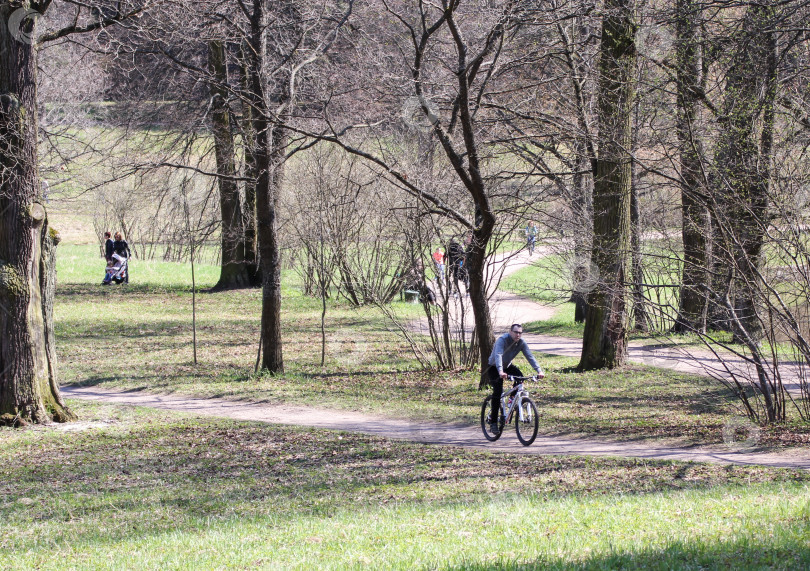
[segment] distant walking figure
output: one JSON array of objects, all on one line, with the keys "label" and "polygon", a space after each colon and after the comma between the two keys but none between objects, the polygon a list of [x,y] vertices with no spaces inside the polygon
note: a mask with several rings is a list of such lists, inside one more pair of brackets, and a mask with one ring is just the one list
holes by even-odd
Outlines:
[{"label": "distant walking figure", "polygon": [[444,281],[445,269],[445,255],[438,246],[432,256],[437,269],[437,276],[440,281]]},{"label": "distant walking figure", "polygon": [[447,252],[447,259],[448,269],[455,285],[456,291],[460,292],[458,281],[460,277],[467,286],[467,281],[465,278],[466,272],[463,267],[465,254],[463,247],[452,238],[448,245]]},{"label": "distant walking figure", "polygon": [[534,222],[530,220],[525,231],[527,242],[527,246],[529,250],[530,256],[534,253],[536,239],[538,231],[536,226]]}]

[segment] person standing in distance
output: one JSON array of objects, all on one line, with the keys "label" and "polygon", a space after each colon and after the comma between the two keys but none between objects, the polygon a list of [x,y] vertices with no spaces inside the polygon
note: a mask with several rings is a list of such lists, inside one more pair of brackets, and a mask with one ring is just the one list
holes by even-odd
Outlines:
[{"label": "person standing in distance", "polygon": [[104,234],[105,242],[105,255],[106,265],[105,276],[101,285],[109,285],[112,279],[114,262],[113,258],[114,250],[114,243],[110,232],[106,231]]},{"label": "person standing in distance", "polygon": [[[123,239],[121,232],[115,232],[115,240],[113,244],[114,253],[113,255],[121,264],[124,261],[128,261],[131,256],[131,252],[127,241]],[[128,284],[129,274],[128,265],[124,277],[124,282]]]},{"label": "person standing in distance", "polygon": [[111,232],[107,231],[104,233],[105,243],[105,258],[108,263],[112,262],[112,256],[114,252],[114,241],[113,243]]},{"label": "person standing in distance", "polygon": [[500,413],[500,402],[503,390],[503,382],[509,375],[516,376],[523,376],[520,370],[512,362],[518,353],[522,352],[529,363],[537,373],[539,378],[543,378],[544,374],[539,364],[534,357],[528,345],[522,338],[523,329],[521,324],[513,324],[508,332],[497,338],[488,361],[489,366],[487,370],[489,381],[493,388],[492,399],[492,412],[490,418],[491,429],[495,433],[499,432],[498,417]]}]

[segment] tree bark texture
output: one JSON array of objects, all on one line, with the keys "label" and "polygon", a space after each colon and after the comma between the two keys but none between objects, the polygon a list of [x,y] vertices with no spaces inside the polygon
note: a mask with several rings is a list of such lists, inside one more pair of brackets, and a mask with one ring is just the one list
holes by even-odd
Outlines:
[{"label": "tree bark texture", "polygon": [[472,240],[468,248],[465,264],[468,264],[469,280],[469,292],[475,326],[476,341],[479,348],[479,360],[482,373],[488,368],[488,361],[494,342],[494,338],[485,280],[486,249],[493,232],[495,220],[489,211],[484,217],[481,225],[475,229]]},{"label": "tree bark texture", "polygon": [[[39,201],[40,187],[37,162],[36,51],[32,43],[15,38],[9,26],[9,18],[15,10],[7,2],[0,5],[0,415],[42,423],[75,419],[75,415],[65,407],[58,390],[53,333],[54,252],[58,238],[48,227],[45,209]],[[33,33],[34,20],[24,20],[21,29],[26,35]]]},{"label": "tree bark texture", "polygon": [[224,45],[221,41],[210,41],[208,45],[208,58],[209,70],[212,79],[209,88],[212,103],[211,108],[211,119],[220,195],[221,225],[221,273],[215,289],[225,289],[251,287],[251,280],[245,258],[246,243],[238,185],[236,181],[235,148],[231,126],[231,114],[227,102],[228,94],[227,85],[228,81]]},{"label": "tree bark texture", "polygon": [[283,129],[272,123],[266,101],[262,75],[265,55],[265,17],[263,0],[253,0],[253,10],[250,20],[250,46],[246,51],[249,88],[248,93],[253,115],[253,127],[256,143],[254,151],[257,172],[256,185],[256,206],[258,247],[262,277],[262,301],[261,324],[262,352],[261,369],[273,373],[282,373],[284,369],[282,356],[281,311],[280,254],[277,233],[276,208],[278,188],[283,176]]},{"label": "tree bark texture", "polygon": [[647,311],[648,302],[644,294],[644,282],[641,217],[639,198],[638,182],[635,175],[635,169],[631,164],[631,176],[632,180],[631,191],[631,238],[632,264],[633,317],[632,321],[634,330],[644,332],[651,330],[650,316]]},{"label": "tree bark texture", "polygon": [[694,331],[705,332],[707,324],[709,281],[709,249],[711,245],[711,226],[702,177],[702,144],[696,129],[699,92],[702,88],[702,51],[700,34],[702,15],[700,4],[695,0],[678,0],[676,8],[676,53],[677,109],[676,128],[679,146],[679,158],[681,179],[683,262],[678,315],[673,330],[679,333]]},{"label": "tree bark texture", "polygon": [[600,274],[595,288],[589,293],[581,360],[578,368],[582,370],[619,367],[625,362],[628,319],[627,310],[627,286],[630,251],[631,169],[631,123],[634,91],[633,82],[636,74],[635,23],[633,0],[608,0],[605,5],[600,48],[598,95],[599,146],[593,195],[594,221],[594,237],[592,260]]},{"label": "tree bark texture", "polygon": [[251,285],[255,287],[261,286],[261,273],[258,263],[257,251],[256,204],[256,182],[258,178],[258,172],[255,154],[256,140],[254,129],[254,114],[252,105],[245,102],[251,100],[247,95],[249,88],[250,75],[247,70],[247,60],[246,48],[244,44],[241,48],[241,67],[242,75],[240,87],[243,95],[242,110],[242,130],[245,172],[243,222],[245,250],[245,261],[251,281]]},{"label": "tree bark texture", "polygon": [[753,3],[746,12],[726,80],[721,128],[715,153],[717,168],[714,216],[718,217],[722,246],[719,256],[724,256],[733,276],[730,295],[736,316],[733,322],[746,329],[746,335],[735,334],[740,341],[747,336],[758,340],[762,335],[762,325],[757,314],[756,293],[764,236],[768,223],[768,199],[770,170],[773,109],[776,86],[776,40],[773,28],[775,9],[767,5]]},{"label": "tree bark texture", "polygon": [[575,231],[574,236],[574,249],[573,280],[574,288],[570,299],[575,305],[574,319],[576,323],[584,323],[587,310],[587,294],[578,286],[587,280],[590,269],[590,257],[593,241],[592,235],[593,223],[592,189],[589,183],[590,177],[586,177],[584,171],[591,166],[594,157],[589,155],[591,146],[580,140],[577,145],[577,159],[573,179],[573,186],[574,198],[573,202]]}]

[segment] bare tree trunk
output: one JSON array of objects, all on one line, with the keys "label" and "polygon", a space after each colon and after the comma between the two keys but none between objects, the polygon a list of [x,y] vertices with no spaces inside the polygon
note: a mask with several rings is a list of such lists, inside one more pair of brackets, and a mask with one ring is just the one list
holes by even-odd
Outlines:
[{"label": "bare tree trunk", "polygon": [[587,294],[576,284],[580,284],[586,279],[590,266],[590,250],[592,246],[592,230],[593,226],[592,211],[592,193],[583,171],[591,166],[591,157],[584,155],[585,145],[581,144],[578,153],[575,172],[573,177],[574,197],[574,213],[576,228],[574,238],[574,253],[575,257],[573,281],[575,285],[570,300],[575,303],[575,312],[574,319],[576,323],[584,323],[587,310]]},{"label": "bare tree trunk", "polygon": [[[776,86],[776,43],[772,27],[775,11],[771,6],[757,4],[749,7],[744,17],[741,39],[726,78],[723,128],[718,139],[716,162],[718,167],[717,194],[719,201],[715,208],[715,215],[724,217],[719,226],[725,237],[727,260],[734,272],[732,305],[734,309],[735,339],[740,342],[750,337],[756,341],[762,338],[763,333],[755,298],[765,230],[768,224],[768,184],[772,132],[772,110]],[[763,127],[758,141],[756,130],[760,123]]]},{"label": "bare tree trunk", "polygon": [[[256,221],[256,182],[258,178],[258,172],[255,151],[257,143],[253,124],[254,112],[251,105],[243,103],[242,129],[244,154],[244,168],[245,172],[243,226],[244,230],[245,260],[252,286],[261,286],[261,272],[258,265],[258,255]],[[249,92],[249,76],[247,68],[247,56],[243,45],[242,56],[242,89],[245,93]]]},{"label": "bare tree trunk", "polygon": [[266,25],[263,0],[253,0],[253,10],[250,16],[250,45],[247,52],[248,94],[253,115],[253,128],[256,139],[254,153],[257,168],[256,191],[257,234],[262,276],[262,305],[261,318],[262,358],[261,368],[272,373],[283,373],[282,343],[280,311],[281,307],[280,254],[277,236],[276,207],[278,188],[283,172],[282,130],[272,124],[266,102],[262,72],[264,66]]},{"label": "bare tree trunk", "polygon": [[[14,8],[7,2],[0,5],[0,416],[12,423],[19,419],[42,423],[73,420],[76,416],[64,405],[58,390],[53,332],[53,296],[55,284],[55,249],[59,236],[49,229],[45,210],[39,200],[40,184],[37,167],[36,54],[33,44],[13,38],[9,20]],[[24,33],[33,33],[33,19],[22,23]]]},{"label": "bare tree trunk", "polygon": [[[647,300],[644,294],[643,247],[639,190],[639,176],[637,170],[637,165],[634,160],[631,164],[631,196],[630,201],[631,241],[631,258],[633,309],[631,322],[634,330],[647,333],[651,328]],[[638,148],[639,102],[636,98],[633,107],[633,120],[631,131],[631,149],[634,156]]]},{"label": "bare tree trunk", "polygon": [[483,218],[482,224],[475,230],[468,250],[465,264],[468,264],[469,292],[475,326],[475,336],[479,351],[479,358],[482,374],[488,367],[488,361],[494,342],[494,337],[485,279],[486,248],[493,233],[495,219],[488,211]]},{"label": "bare tree trunk", "polygon": [[677,113],[676,128],[679,145],[681,180],[683,264],[678,315],[672,331],[679,333],[685,333],[690,331],[705,332],[707,323],[709,280],[709,249],[711,245],[711,226],[708,209],[702,192],[701,171],[702,147],[696,131],[698,96],[702,81],[702,49],[699,35],[702,17],[700,4],[694,0],[678,0],[676,8],[676,35]]},{"label": "bare tree trunk", "polygon": [[[574,233],[574,251],[573,278],[574,288],[570,299],[575,305],[574,319],[576,323],[584,323],[587,310],[587,294],[577,286],[587,280],[590,266],[590,254],[593,242],[592,230],[593,228],[592,193],[586,172],[590,171],[594,175],[592,166],[596,158],[593,136],[589,125],[586,99],[583,87],[587,73],[576,56],[576,43],[569,37],[562,25],[558,23],[557,30],[566,47],[565,56],[575,100],[578,135],[575,140],[576,159],[572,183],[573,189],[573,198],[572,203],[575,228]],[[572,34],[581,33],[589,33],[584,30],[578,30],[582,25],[573,25]]]},{"label": "bare tree trunk", "polygon": [[626,290],[630,245],[631,169],[630,145],[632,104],[634,91],[633,82],[636,73],[635,20],[633,0],[607,0],[605,7],[600,50],[598,115],[599,121],[599,147],[594,190],[594,239],[592,259],[601,276],[596,287],[589,295],[581,359],[578,368],[584,370],[619,367],[625,362],[627,325]]},{"label": "bare tree trunk", "polygon": [[633,299],[633,327],[636,331],[645,332],[650,330],[650,320],[647,311],[647,300],[644,294],[644,287],[641,218],[639,200],[639,191],[636,176],[634,162],[631,168],[631,223],[632,277]]},{"label": "bare tree trunk", "polygon": [[219,41],[210,41],[208,45],[208,63],[212,79],[209,89],[212,100],[211,118],[217,167],[221,216],[221,270],[220,277],[214,289],[224,289],[250,287],[251,281],[245,261],[245,237],[238,186],[236,182],[235,148],[231,126],[231,114],[227,103],[228,91],[227,86],[228,82],[224,44]]}]

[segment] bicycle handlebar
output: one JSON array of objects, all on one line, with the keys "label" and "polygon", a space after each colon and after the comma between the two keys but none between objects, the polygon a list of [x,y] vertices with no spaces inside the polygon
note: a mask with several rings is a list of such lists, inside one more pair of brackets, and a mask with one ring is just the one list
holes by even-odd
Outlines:
[{"label": "bicycle handlebar", "polygon": [[519,380],[528,380],[537,381],[538,379],[538,375],[530,376],[517,376],[509,375],[508,374],[507,379],[512,381]]}]

